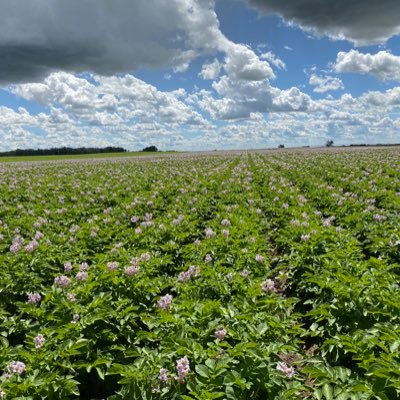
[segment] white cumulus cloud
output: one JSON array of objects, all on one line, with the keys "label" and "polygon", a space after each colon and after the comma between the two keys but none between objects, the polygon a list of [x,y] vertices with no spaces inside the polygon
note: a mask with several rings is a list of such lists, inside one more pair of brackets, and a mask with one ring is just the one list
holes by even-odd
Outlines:
[{"label": "white cumulus cloud", "polygon": [[205,63],[202,67],[202,69],[198,76],[202,77],[205,80],[215,80],[219,75],[222,66],[218,59],[213,60],[215,61],[209,63]]},{"label": "white cumulus cloud", "polygon": [[330,76],[320,76],[315,73],[312,73],[310,77],[309,82],[310,85],[314,86],[314,92],[320,93],[324,93],[328,91],[333,91],[341,89],[344,89],[343,83],[339,78]]},{"label": "white cumulus cloud", "polygon": [[348,52],[339,52],[334,67],[335,71],[341,73],[348,72],[372,75],[378,79],[383,81],[392,80],[400,81],[400,57],[392,54],[386,51],[379,51],[377,54],[363,53],[353,49]]},{"label": "white cumulus cloud", "polygon": [[286,64],[280,58],[276,56],[273,52],[269,51],[260,55],[260,58],[263,59],[267,60],[268,62],[277,68],[280,69],[286,70]]}]

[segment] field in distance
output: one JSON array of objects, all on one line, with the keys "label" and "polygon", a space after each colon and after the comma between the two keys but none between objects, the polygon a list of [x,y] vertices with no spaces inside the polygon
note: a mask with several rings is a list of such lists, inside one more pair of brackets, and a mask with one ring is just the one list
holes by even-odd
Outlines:
[{"label": "field in distance", "polygon": [[82,159],[105,158],[114,158],[137,157],[146,156],[150,155],[169,154],[174,154],[174,152],[164,152],[161,151],[157,152],[137,152],[105,153],[68,155],[62,155],[26,156],[10,156],[0,157],[0,163],[5,162],[18,162],[41,161],[61,160],[76,159]]}]

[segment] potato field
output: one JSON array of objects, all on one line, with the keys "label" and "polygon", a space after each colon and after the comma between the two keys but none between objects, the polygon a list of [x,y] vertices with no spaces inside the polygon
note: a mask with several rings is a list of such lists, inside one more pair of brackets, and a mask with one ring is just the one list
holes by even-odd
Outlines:
[{"label": "potato field", "polygon": [[0,399],[19,400],[105,399],[112,400],[139,399],[239,399],[400,400],[400,150],[395,148],[355,150],[289,150],[179,154],[161,156],[0,164]]}]

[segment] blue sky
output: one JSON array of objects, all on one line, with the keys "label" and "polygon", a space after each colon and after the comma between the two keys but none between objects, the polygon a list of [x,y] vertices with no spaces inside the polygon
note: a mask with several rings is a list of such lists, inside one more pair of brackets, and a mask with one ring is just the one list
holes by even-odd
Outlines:
[{"label": "blue sky", "polygon": [[191,150],[276,147],[279,143],[287,146],[322,145],[331,138],[336,144],[400,142],[400,4],[392,0],[342,1],[321,3],[314,0],[288,0],[284,5],[277,0],[137,0],[119,0],[111,4],[104,0],[89,0],[83,4],[54,0],[50,6],[30,0],[18,7],[10,0],[5,1],[0,19],[0,59],[4,61],[0,65],[0,150],[70,146],[121,146],[134,151],[152,143],[161,149]]}]

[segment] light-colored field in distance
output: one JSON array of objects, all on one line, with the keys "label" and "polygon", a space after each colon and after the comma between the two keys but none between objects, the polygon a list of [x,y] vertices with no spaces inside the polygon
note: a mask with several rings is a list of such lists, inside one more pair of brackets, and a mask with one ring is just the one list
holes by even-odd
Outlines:
[{"label": "light-colored field in distance", "polygon": [[126,152],[124,153],[97,153],[93,154],[59,155],[48,155],[18,156],[10,156],[0,157],[0,162],[16,162],[39,161],[64,160],[71,159],[81,159],[104,158],[132,157],[161,154],[169,154],[169,152]]},{"label": "light-colored field in distance", "polygon": [[145,152],[106,153],[69,155],[56,155],[34,156],[10,156],[0,157],[0,163],[13,162],[55,161],[62,160],[109,159],[122,158],[141,157],[150,158],[164,156],[180,156],[187,157],[191,155],[219,155],[240,154],[254,152],[269,152],[273,153],[280,152],[324,152],[328,153],[341,152],[364,151],[385,150],[400,151],[400,146],[394,145],[392,146],[371,146],[323,147],[296,147],[279,149],[275,148],[232,150],[193,151],[187,151],[177,152],[173,151]]}]

